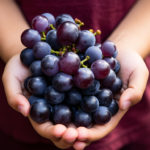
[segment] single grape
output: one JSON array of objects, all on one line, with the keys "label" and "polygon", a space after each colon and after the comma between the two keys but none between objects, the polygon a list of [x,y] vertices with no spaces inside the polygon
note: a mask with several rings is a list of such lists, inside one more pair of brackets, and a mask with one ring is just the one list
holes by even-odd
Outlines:
[{"label": "single grape", "polygon": [[96,46],[92,46],[88,48],[87,47],[85,54],[85,56],[89,56],[91,58],[87,61],[91,64],[95,61],[101,59],[102,59],[102,53],[100,49]]},{"label": "single grape", "polygon": [[30,79],[29,80],[28,85],[27,85],[29,92],[36,96],[40,96],[44,94],[47,84],[44,78],[42,77],[34,77]]},{"label": "single grape", "polygon": [[106,41],[102,44],[101,49],[104,57],[113,57],[115,53],[116,49],[116,47],[114,43],[110,41]]},{"label": "single grape", "polygon": [[29,65],[30,67],[30,65],[35,59],[34,54],[32,49],[26,48],[23,50],[22,51],[20,55],[20,59],[23,64],[28,67]]},{"label": "single grape", "polygon": [[64,54],[60,59],[59,63],[60,71],[64,72],[64,73],[72,75],[76,74],[80,66],[80,59],[78,55],[72,52],[68,52]]},{"label": "single grape", "polygon": [[37,41],[38,42],[41,41],[41,36],[38,31],[37,31],[33,29],[27,29],[25,30],[24,30],[21,36],[21,40],[22,44],[28,48],[33,48],[33,47]]},{"label": "single grape", "polygon": [[82,89],[82,94],[88,96],[94,95],[99,91],[100,87],[100,82],[98,80],[94,80],[94,83],[93,81],[92,85],[85,89]]},{"label": "single grape", "polygon": [[118,77],[116,77],[115,81],[113,83],[110,88],[113,93],[115,94],[119,92],[120,92],[121,88],[122,88],[123,84],[120,78]]},{"label": "single grape", "polygon": [[55,30],[52,30],[48,31],[48,32],[46,36],[46,42],[53,48],[51,49],[58,50],[62,47],[61,46],[59,42],[58,43],[57,35],[57,31]]},{"label": "single grape", "polygon": [[61,45],[65,46],[66,45],[71,45],[76,42],[77,38],[78,38],[79,32],[77,25],[71,22],[64,22],[63,24],[59,25],[58,29],[57,30],[57,35],[58,41],[59,41]]},{"label": "single grape", "polygon": [[38,97],[31,95],[28,99],[28,100],[30,104],[31,105],[32,105],[36,102],[40,102],[41,101],[47,103],[46,99],[39,97]]},{"label": "single grape", "polygon": [[53,105],[59,104],[64,100],[65,96],[65,94],[57,91],[51,86],[47,87],[47,88],[45,92],[45,98],[47,99],[48,103],[52,104]]},{"label": "single grape", "polygon": [[116,64],[114,68],[115,73],[117,74],[120,70],[120,64],[118,60],[116,59],[115,58]]},{"label": "single grape", "polygon": [[113,55],[113,56],[111,57],[116,58],[118,54],[118,51],[116,50]]},{"label": "single grape", "polygon": [[59,58],[53,55],[47,55],[42,59],[41,63],[41,67],[44,74],[51,77],[52,76],[53,76],[59,72]]},{"label": "single grape", "polygon": [[113,83],[116,79],[116,75],[114,71],[111,69],[110,70],[110,71],[106,78],[103,79],[102,82],[103,87],[107,88],[111,87]]},{"label": "single grape", "polygon": [[64,92],[68,91],[72,88],[73,84],[73,80],[72,76],[64,73],[59,72],[61,73],[55,74],[57,75],[53,78],[52,83],[53,86],[57,91]]},{"label": "single grape", "polygon": [[85,96],[83,99],[82,104],[81,102],[81,106],[82,110],[89,113],[94,112],[98,109],[99,105],[99,99],[98,101],[97,97],[93,96]]},{"label": "single grape", "polygon": [[74,106],[78,106],[81,102],[82,100],[82,96],[80,92],[76,89],[71,89],[67,94],[67,96],[65,100],[67,104]]},{"label": "single grape", "polygon": [[70,122],[71,124],[71,119],[72,115],[71,111],[69,107],[65,105],[55,105],[54,108],[54,112],[53,119],[55,124],[59,124],[68,125]]},{"label": "single grape", "polygon": [[57,29],[59,25],[65,22],[69,21],[73,23],[75,23],[74,19],[68,14],[62,14],[56,17],[56,27]]},{"label": "single grape", "polygon": [[103,106],[99,106],[99,107],[96,111],[95,113],[94,111],[93,118],[96,124],[104,124],[108,122],[111,118],[111,113],[109,111],[108,107]]},{"label": "single grape", "polygon": [[32,19],[32,28],[40,32],[40,33],[43,32],[47,31],[49,27],[49,23],[47,18],[44,16],[40,15],[35,17]]},{"label": "single grape", "polygon": [[80,68],[76,74],[75,73],[74,80],[74,84],[79,88],[83,89],[87,88],[92,85],[92,84],[94,80],[94,75],[92,71],[88,68]]},{"label": "single grape", "polygon": [[81,126],[88,127],[92,124],[92,116],[89,114],[80,110],[78,111],[76,111],[74,115],[74,122],[77,127]]},{"label": "single grape", "polygon": [[112,92],[108,89],[103,89],[99,91],[96,95],[97,99],[98,97],[99,103],[100,105],[105,106],[109,106],[111,104],[113,97]]},{"label": "single grape", "polygon": [[116,63],[115,58],[111,57],[105,57],[104,60],[110,65],[111,69],[114,69],[116,65]]},{"label": "single grape", "polygon": [[42,42],[38,42],[34,45],[33,49],[34,55],[36,59],[41,59],[45,57],[43,56],[49,55],[51,51],[51,47],[48,43],[44,42],[40,41]]},{"label": "single grape", "polygon": [[93,46],[95,45],[95,41],[96,41],[95,37],[93,33],[87,30],[83,30],[79,32],[79,36],[77,40],[76,47],[80,52],[84,52],[88,47]]},{"label": "single grape", "polygon": [[91,68],[91,69],[93,72],[96,79],[103,79],[108,75],[110,71],[110,67],[108,63],[106,61],[102,60],[96,60],[96,61],[92,63]]},{"label": "single grape", "polygon": [[49,121],[50,114],[50,110],[48,106],[45,102],[41,101],[38,102],[38,101],[34,103],[33,103],[31,107],[30,114],[30,115],[32,119],[33,120],[38,123],[43,123]]},{"label": "single grape", "polygon": [[55,26],[55,17],[50,13],[45,13],[41,14],[41,15],[47,18],[49,25],[52,24]]},{"label": "single grape", "polygon": [[113,116],[118,112],[119,108],[117,101],[113,99],[111,103],[108,108],[112,116]]},{"label": "single grape", "polygon": [[33,76],[40,76],[44,73],[42,73],[41,65],[41,61],[39,60],[37,60],[33,62],[32,63],[30,66],[30,68],[29,68]]}]

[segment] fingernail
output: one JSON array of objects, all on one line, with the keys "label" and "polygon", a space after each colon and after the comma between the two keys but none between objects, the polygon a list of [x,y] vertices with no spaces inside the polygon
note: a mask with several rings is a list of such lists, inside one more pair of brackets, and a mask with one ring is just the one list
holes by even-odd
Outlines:
[{"label": "fingernail", "polygon": [[123,110],[127,110],[131,105],[131,102],[129,101],[124,101],[122,107]]},{"label": "fingernail", "polygon": [[24,106],[20,105],[18,106],[18,110],[22,115],[26,116],[26,110]]}]

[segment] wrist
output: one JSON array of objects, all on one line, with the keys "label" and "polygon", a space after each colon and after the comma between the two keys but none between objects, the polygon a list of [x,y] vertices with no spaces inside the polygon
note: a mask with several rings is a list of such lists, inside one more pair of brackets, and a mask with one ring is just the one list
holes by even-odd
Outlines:
[{"label": "wrist", "polygon": [[20,43],[21,44],[13,45],[7,45],[6,47],[2,47],[1,50],[1,58],[6,64],[14,55],[19,54],[20,54],[20,53],[25,47]]}]

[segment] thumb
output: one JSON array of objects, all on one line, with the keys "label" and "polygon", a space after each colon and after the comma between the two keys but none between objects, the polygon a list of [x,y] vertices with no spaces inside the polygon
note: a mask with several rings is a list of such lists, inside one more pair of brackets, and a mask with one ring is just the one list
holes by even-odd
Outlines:
[{"label": "thumb", "polygon": [[124,110],[128,109],[131,106],[139,102],[142,98],[147,82],[149,73],[145,65],[145,64],[141,67],[137,66],[138,68],[137,70],[137,68],[131,73],[128,84],[128,88],[124,91],[120,98],[119,104],[121,109]]}]

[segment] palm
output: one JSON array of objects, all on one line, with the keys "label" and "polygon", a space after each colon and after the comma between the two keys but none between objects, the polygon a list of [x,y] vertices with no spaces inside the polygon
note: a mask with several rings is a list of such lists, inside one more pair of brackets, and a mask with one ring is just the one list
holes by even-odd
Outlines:
[{"label": "palm", "polygon": [[96,125],[89,129],[82,127],[80,127],[76,130],[78,130],[78,141],[74,144],[74,148],[77,149],[78,149],[79,146],[81,150],[82,149],[86,146],[93,141],[99,140],[111,132],[117,125],[128,109],[124,109],[124,101],[130,101],[132,105],[138,102],[141,98],[143,94],[146,84],[148,76],[147,70],[145,65],[141,57],[135,52],[129,52],[120,52],[118,59],[121,65],[121,69],[119,73],[119,75],[123,82],[123,87],[122,92],[119,99],[119,107],[120,107],[119,111],[107,124],[103,125]]},{"label": "palm", "polygon": [[[7,98],[9,105],[15,109],[15,110],[19,111],[25,116],[29,116],[30,105],[26,97],[28,96],[24,89],[24,84],[23,86],[24,81],[30,74],[30,72],[28,68],[27,68],[21,63],[19,54],[10,59],[5,68],[5,70],[3,76],[3,81]],[[34,129],[42,136],[48,139],[52,140],[52,141],[57,147],[62,148],[67,148],[71,146],[72,144],[76,139],[78,134],[77,133],[76,129],[73,127],[69,127],[67,128],[63,125],[54,125],[50,122],[47,122],[42,124],[38,124],[35,122],[29,117],[29,119]],[[21,106],[22,109],[20,111],[20,107],[17,106]]]}]

